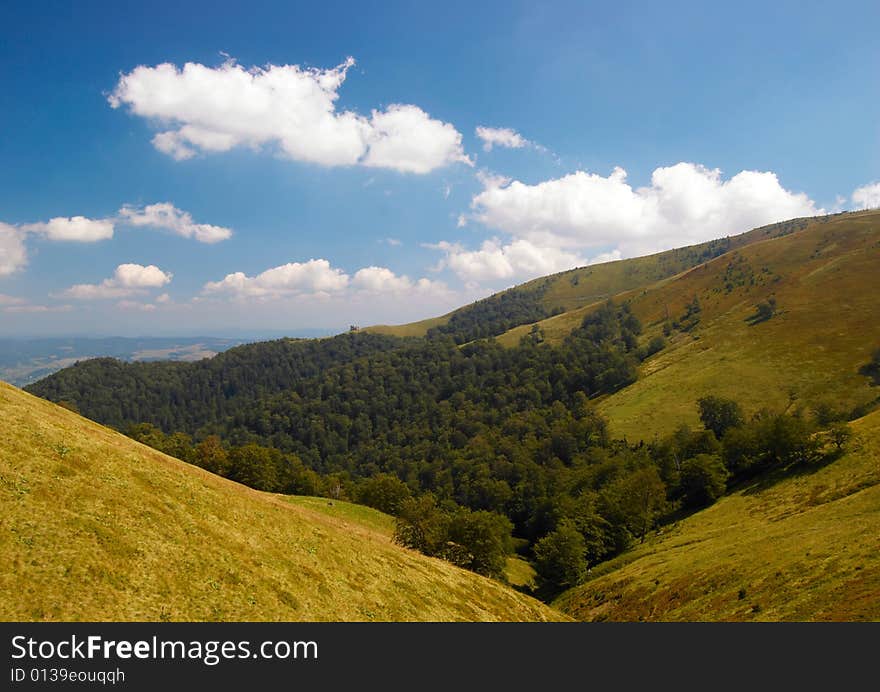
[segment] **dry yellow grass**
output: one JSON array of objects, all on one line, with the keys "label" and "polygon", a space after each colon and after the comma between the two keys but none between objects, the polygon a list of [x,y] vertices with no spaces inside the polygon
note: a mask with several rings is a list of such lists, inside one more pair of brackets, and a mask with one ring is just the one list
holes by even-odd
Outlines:
[{"label": "dry yellow grass", "polygon": [[376,325],[365,328],[363,331],[370,333],[401,337],[421,337],[426,335],[429,329],[446,324],[452,313],[443,316],[427,319],[411,323],[399,325]]},{"label": "dry yellow grass", "polygon": [[0,382],[0,619],[10,621],[67,620],[309,621],[420,620],[553,620],[564,616],[538,602],[497,583],[392,544],[380,520],[338,508],[343,515],[334,517],[322,508],[254,491],[175,460],[56,406]]},{"label": "dry yellow grass", "polygon": [[554,605],[581,620],[716,620],[835,621],[880,620],[880,411],[851,424],[856,436],[850,452],[827,466],[773,482],[769,478],[721,499],[718,503],[664,530],[617,559],[596,568],[593,579],[561,596]]}]

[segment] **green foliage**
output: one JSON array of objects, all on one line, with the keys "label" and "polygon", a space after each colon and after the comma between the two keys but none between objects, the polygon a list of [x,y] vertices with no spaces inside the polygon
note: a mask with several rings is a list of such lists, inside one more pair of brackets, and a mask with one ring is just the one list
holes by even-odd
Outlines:
[{"label": "green foliage", "polygon": [[680,471],[679,490],[686,508],[700,508],[711,504],[724,494],[726,487],[726,482],[730,474],[719,456],[712,454],[700,454],[694,457],[687,459],[682,463]]},{"label": "green foliage", "polygon": [[560,522],[558,528],[538,541],[534,550],[538,575],[548,584],[556,590],[561,590],[575,586],[581,582],[586,574],[588,566],[587,559],[587,548],[583,536],[573,521],[567,519]]},{"label": "green foliage", "polygon": [[219,437],[215,435],[210,435],[198,444],[193,451],[193,463],[213,473],[223,476],[228,476],[230,469],[230,462],[228,452],[224,447]]},{"label": "green foliage", "polygon": [[441,557],[457,565],[484,575],[499,578],[503,575],[507,557],[513,552],[512,523],[505,517],[491,512],[481,511],[472,512],[463,508],[449,509],[440,507],[432,495],[427,494],[417,498],[409,498],[401,503],[395,526],[394,541],[398,544],[418,550],[426,555]]},{"label": "green foliage", "polygon": [[364,480],[358,485],[355,496],[358,502],[391,515],[397,515],[405,501],[412,497],[412,493],[409,487],[396,476],[386,473],[381,473]]},{"label": "green foliage", "polygon": [[643,347],[638,350],[638,355],[640,360],[644,360],[665,348],[667,344],[666,339],[661,336],[655,336]]},{"label": "green foliage", "polygon": [[429,330],[427,336],[431,338],[451,336],[456,344],[462,344],[478,339],[499,335],[514,327],[541,320],[561,312],[561,308],[549,310],[544,306],[543,299],[548,287],[548,281],[539,284],[521,287],[496,294],[455,311],[447,323]]},{"label": "green foliage", "polygon": [[730,428],[742,425],[744,418],[742,410],[738,403],[730,399],[714,396],[706,396],[697,400],[700,418],[706,429],[711,430],[717,438],[721,439],[726,431]]},{"label": "green foliage", "polygon": [[774,414],[764,413],[738,427],[729,429],[722,440],[725,465],[735,478],[748,477],[771,468],[783,468],[790,465],[808,463],[818,457],[820,444],[808,422],[802,417],[783,414]]},{"label": "green foliage", "polygon": [[613,481],[604,488],[599,497],[604,507],[603,515],[607,517],[618,533],[616,539],[620,548],[625,548],[634,537],[643,540],[647,534],[654,526],[657,519],[667,509],[667,490],[655,466],[651,465],[634,471]]},{"label": "green foliage", "polygon": [[460,549],[452,551],[455,557],[451,561],[457,565],[486,576],[500,578],[505,570],[507,558],[513,551],[513,544],[511,533],[513,527],[509,519],[496,513],[484,511],[471,511],[460,509],[452,514],[447,524],[447,551],[451,544]]},{"label": "green foliage", "polygon": [[438,506],[435,498],[430,494],[426,494],[419,497],[408,499],[402,502],[395,523],[394,542],[430,556],[437,555],[441,552],[447,542],[448,532],[448,517]]}]

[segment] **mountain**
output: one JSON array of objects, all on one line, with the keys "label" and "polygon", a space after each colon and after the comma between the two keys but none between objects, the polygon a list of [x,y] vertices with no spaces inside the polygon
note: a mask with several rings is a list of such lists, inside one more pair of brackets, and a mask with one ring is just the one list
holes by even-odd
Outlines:
[{"label": "mountain", "polygon": [[[700,526],[699,518],[722,512],[716,540],[696,539],[709,546],[737,540],[736,499],[770,481],[826,477],[858,459],[856,446],[876,436],[868,416],[880,403],[880,297],[875,271],[880,264],[880,210],[789,221],[700,245],[646,257],[582,268],[539,279],[423,323],[355,331],[319,341],[281,341],[243,346],[201,363],[122,363],[107,358],[75,365],[32,385],[29,390],[120,429],[162,451],[257,488],[281,493],[340,496],[396,513],[410,546],[489,574],[499,574],[499,559],[480,563],[465,545],[512,546],[537,569],[537,593],[547,600],[582,580],[588,563],[598,574],[624,565],[650,542],[655,527]],[[747,504],[756,536],[781,527]],[[563,604],[576,617],[602,617],[576,599]],[[844,507],[829,503],[830,514],[803,512],[799,530]],[[772,612],[789,619],[808,612],[781,609]],[[742,615],[719,606],[718,618]],[[636,612],[630,607],[607,617],[626,617]],[[709,619],[712,609],[685,611]]]},{"label": "mountain", "polygon": [[66,410],[0,382],[0,506],[3,526],[0,542],[5,567],[0,572],[0,619],[12,621],[63,620],[287,620],[552,620],[564,617],[534,600],[496,582],[392,544],[388,535],[389,518],[374,511],[324,499],[289,498],[252,490],[169,457]]},{"label": "mountain", "polygon": [[804,218],[786,221],[758,228],[735,236],[718,239],[687,247],[674,249],[647,256],[592,265],[533,280],[465,306],[443,316],[397,326],[381,325],[366,328],[369,332],[394,336],[423,336],[433,333],[451,334],[460,343],[490,336],[498,336],[517,326],[529,324],[560,313],[569,312],[613,297],[626,291],[673,277],[710,259],[756,242],[784,236],[806,227],[813,220]]},{"label": "mountain", "polygon": [[[859,371],[880,344],[880,211],[873,211],[817,218],[804,223],[796,232],[748,244],[668,279],[619,293],[615,299],[625,301],[645,326],[645,339],[663,334],[665,325],[682,324],[669,332],[669,346],[642,364],[638,382],[597,402],[599,410],[609,419],[613,433],[632,439],[650,439],[651,435],[668,433],[683,422],[698,426],[696,399],[709,393],[739,400],[749,413],[768,407],[777,410],[825,405],[846,412],[866,406],[878,396]],[[597,306],[593,304],[537,323],[548,342],[557,341]],[[523,326],[498,337],[500,342],[513,346],[528,331]],[[775,300],[774,314],[767,320],[755,320],[757,305]],[[688,308],[696,298],[700,312],[685,318]]]}]

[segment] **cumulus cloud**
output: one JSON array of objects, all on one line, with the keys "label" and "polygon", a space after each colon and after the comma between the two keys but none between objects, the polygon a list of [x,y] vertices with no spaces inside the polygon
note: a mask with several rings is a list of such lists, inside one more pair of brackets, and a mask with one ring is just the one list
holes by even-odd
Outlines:
[{"label": "cumulus cloud", "polygon": [[851,199],[856,209],[869,209],[880,208],[880,182],[874,182],[858,188],[852,193]]},{"label": "cumulus cloud", "polygon": [[394,104],[384,111],[372,111],[367,152],[360,163],[369,167],[389,168],[403,172],[422,174],[455,162],[472,163],[464,154],[461,145],[462,136],[451,124],[432,119],[417,106]]},{"label": "cumulus cloud", "polygon": [[188,62],[181,68],[167,62],[153,67],[141,66],[122,76],[107,100],[114,109],[126,105],[133,114],[170,126],[151,140],[158,150],[180,161],[200,153],[224,152],[238,146],[259,147],[272,144],[290,159],[328,166],[362,165],[420,174],[456,162],[470,163],[461,146],[461,134],[450,124],[437,120],[415,105],[393,104],[383,110],[373,110],[369,118],[354,112],[337,110],[338,92],[355,60],[351,58],[333,69],[304,68],[297,65],[271,65],[246,69],[230,60],[215,68]]},{"label": "cumulus cloud", "polygon": [[349,285],[350,277],[340,269],[332,267],[326,259],[311,259],[303,263],[294,262],[269,269],[253,277],[249,277],[243,272],[229,273],[220,281],[206,283],[203,290],[204,294],[225,294],[241,298],[256,297],[274,297],[299,294],[336,293],[345,289]]},{"label": "cumulus cloud", "polygon": [[114,224],[112,219],[92,219],[81,216],[55,217],[46,222],[42,222],[22,225],[22,230],[29,232],[41,234],[52,241],[92,243],[112,238],[114,234]]},{"label": "cumulus cloud", "polygon": [[351,284],[354,289],[375,294],[400,294],[405,293],[409,294],[442,293],[447,290],[445,284],[424,278],[413,281],[406,275],[398,275],[388,268],[375,266],[370,266],[358,270],[353,277]]},{"label": "cumulus cloud", "polygon": [[23,239],[23,233],[18,229],[11,225],[0,222],[0,277],[9,275],[17,271],[26,265],[27,261],[27,254]]},{"label": "cumulus cloud", "polygon": [[112,278],[105,279],[99,284],[76,284],[62,292],[61,296],[78,300],[87,300],[121,298],[142,293],[148,290],[161,287],[169,283],[172,279],[172,274],[163,271],[155,265],[146,266],[130,263],[118,265]]},{"label": "cumulus cloud", "polygon": [[451,243],[444,241],[428,247],[444,252],[445,256],[437,269],[448,268],[463,280],[471,284],[483,281],[492,281],[504,279],[528,279],[569,269],[586,264],[590,261],[577,254],[553,247],[537,246],[527,240],[519,239],[507,244],[496,238],[484,241],[479,250],[468,250],[458,243]]},{"label": "cumulus cloud", "polygon": [[619,251],[622,256],[631,256],[689,244],[740,232],[765,224],[793,217],[824,214],[806,195],[785,190],[773,172],[743,171],[725,181],[719,171],[688,162],[655,169],[649,186],[635,189],[628,184],[626,170],[617,168],[607,177],[581,171],[534,185],[484,178],[484,190],[472,198],[472,219],[539,247],[577,249],[606,247]]},{"label": "cumulus cloud", "polygon": [[372,266],[361,268],[351,276],[341,269],[334,267],[326,259],[313,259],[302,263],[295,262],[272,268],[252,277],[240,272],[228,274],[220,281],[206,283],[203,289],[203,296],[224,295],[239,299],[274,299],[304,295],[326,297],[346,298],[355,296],[417,294],[445,295],[448,289],[444,283],[423,278],[414,280],[405,275],[398,275],[386,267]]},{"label": "cumulus cloud", "polygon": [[119,218],[128,225],[139,227],[149,227],[169,230],[177,235],[186,238],[193,238],[199,242],[211,244],[231,238],[232,232],[229,228],[207,224],[195,223],[190,213],[178,209],[172,204],[168,202],[163,202],[140,207],[125,205],[119,210]]},{"label": "cumulus cloud", "polygon": [[495,146],[507,148],[523,148],[531,143],[512,128],[495,128],[482,126],[478,126],[475,131],[478,138],[483,141],[483,149],[488,152]]}]

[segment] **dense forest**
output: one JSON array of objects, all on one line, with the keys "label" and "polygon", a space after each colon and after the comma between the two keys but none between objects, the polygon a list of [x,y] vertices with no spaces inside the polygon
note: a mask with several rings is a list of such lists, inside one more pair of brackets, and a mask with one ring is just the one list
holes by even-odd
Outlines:
[{"label": "dense forest", "polygon": [[435,338],[439,336],[451,336],[457,345],[479,339],[499,335],[519,325],[533,323],[562,312],[562,307],[546,308],[543,301],[544,296],[551,282],[549,278],[535,285],[523,286],[496,294],[455,311],[446,324],[430,329],[427,334],[428,338]]},{"label": "dense forest", "polygon": [[351,498],[398,516],[397,541],[485,574],[501,576],[507,554],[514,548],[535,561],[542,579],[544,596],[578,582],[589,565],[619,553],[663,521],[713,502],[729,485],[770,469],[810,463],[841,449],[848,435],[845,425],[832,426],[823,438],[816,436],[810,417],[766,411],[747,421],[737,403],[709,396],[700,400],[701,431],[682,427],[674,436],[646,444],[610,439],[605,421],[594,410],[590,398],[620,389],[636,380],[638,363],[665,346],[661,337],[640,344],[641,326],[626,304],[608,303],[588,316],[558,347],[544,343],[537,325],[517,348],[504,349],[491,339],[458,345],[454,336],[436,333],[427,339],[397,339],[353,332],[325,340],[273,342],[241,347],[201,363],[124,364],[110,359],[88,361],[58,373],[29,388],[34,393],[63,403],[172,455],[264,491]]}]

